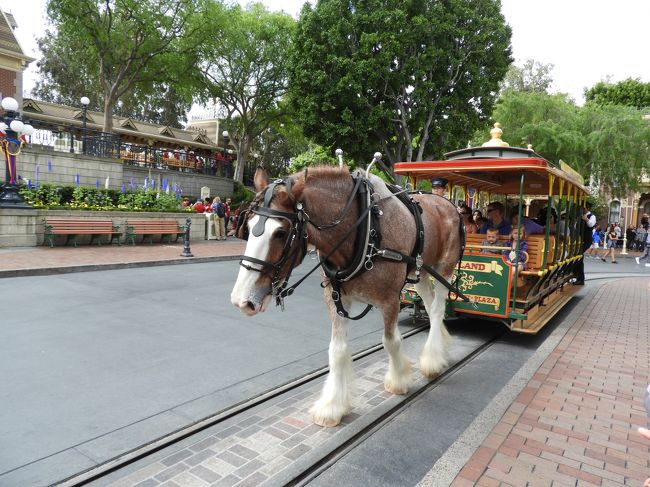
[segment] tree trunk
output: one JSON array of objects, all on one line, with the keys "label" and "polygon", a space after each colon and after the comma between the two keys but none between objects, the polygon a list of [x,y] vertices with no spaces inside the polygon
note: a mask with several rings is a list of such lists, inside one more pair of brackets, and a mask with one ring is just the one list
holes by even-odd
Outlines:
[{"label": "tree trunk", "polygon": [[113,127],[113,119],[112,112],[114,105],[114,101],[111,96],[107,94],[104,100],[104,117],[103,132],[108,133],[112,133]]},{"label": "tree trunk", "polygon": [[244,170],[246,165],[248,153],[248,142],[245,136],[239,139],[237,146],[237,162],[234,174],[234,180],[238,182],[243,184],[244,174]]}]

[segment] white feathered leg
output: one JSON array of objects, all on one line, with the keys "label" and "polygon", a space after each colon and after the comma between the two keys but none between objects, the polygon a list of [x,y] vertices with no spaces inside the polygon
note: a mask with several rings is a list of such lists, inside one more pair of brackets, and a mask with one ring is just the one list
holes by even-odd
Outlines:
[{"label": "white feathered leg", "polygon": [[416,289],[418,294],[422,299],[429,317],[430,325],[430,329],[427,340],[423,348],[420,358],[420,368],[423,374],[429,378],[433,378],[439,375],[448,365],[447,347],[450,337],[443,322],[445,306],[447,294],[446,288],[440,284],[436,282],[436,289],[433,288],[427,273],[422,273],[420,282],[416,284]]},{"label": "white feathered leg", "polygon": [[389,359],[388,369],[384,381],[385,390],[394,394],[406,394],[410,388],[412,373],[412,368],[411,364],[402,350],[402,338],[397,325],[397,318],[399,310],[399,303],[395,302],[388,310],[383,310],[385,328],[382,341],[385,349],[388,353]]},{"label": "white feathered leg", "polygon": [[[312,415],[314,423],[326,427],[333,427],[339,424],[342,417],[350,411],[352,406],[352,397],[351,393],[353,380],[352,361],[347,342],[347,320],[337,315],[334,305],[331,300],[329,288],[325,288],[325,297],[329,309],[332,322],[332,333],[329,348],[329,372],[323,387],[320,398],[316,401],[310,411]],[[344,303],[345,308],[349,310],[350,303]]]}]

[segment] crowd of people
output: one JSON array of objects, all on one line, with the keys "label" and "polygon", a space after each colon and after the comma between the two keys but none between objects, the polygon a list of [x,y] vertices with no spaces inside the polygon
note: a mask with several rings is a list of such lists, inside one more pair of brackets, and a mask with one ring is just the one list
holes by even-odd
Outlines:
[{"label": "crowd of people", "polygon": [[219,196],[215,196],[214,198],[206,197],[204,199],[198,198],[196,202],[192,204],[189,198],[184,198],[181,207],[183,209],[190,208],[198,213],[204,213],[211,214],[212,218],[209,219],[210,224],[213,225],[213,232],[217,240],[226,240],[228,236],[235,236],[237,227],[237,210],[231,211],[231,198],[227,198],[223,202]]}]

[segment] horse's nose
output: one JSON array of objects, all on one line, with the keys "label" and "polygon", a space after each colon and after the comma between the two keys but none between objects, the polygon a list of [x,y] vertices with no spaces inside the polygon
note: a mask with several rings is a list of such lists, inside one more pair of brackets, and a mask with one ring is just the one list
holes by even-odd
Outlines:
[{"label": "horse's nose", "polygon": [[249,316],[251,316],[257,313],[256,307],[255,307],[254,303],[248,300],[242,299],[240,300],[232,300],[233,303],[240,311]]}]

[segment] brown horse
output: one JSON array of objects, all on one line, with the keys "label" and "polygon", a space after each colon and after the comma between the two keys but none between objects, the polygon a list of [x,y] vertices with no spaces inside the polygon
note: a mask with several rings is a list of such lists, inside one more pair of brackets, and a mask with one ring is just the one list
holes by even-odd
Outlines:
[{"label": "brown horse", "polygon": [[[259,192],[239,230],[248,233],[246,249],[236,283],[231,294],[231,302],[249,317],[265,310],[274,296],[279,303],[294,290],[286,287],[291,270],[303,261],[308,243],[316,248],[324,265],[325,299],[332,323],[332,333],[329,348],[329,372],[321,396],[312,408],[314,422],[323,426],[335,426],[351,408],[352,363],[346,335],[347,313],[353,303],[367,303],[379,309],[384,319],[383,343],[389,357],[389,365],[384,382],[385,390],[395,394],[407,394],[411,380],[411,365],[401,349],[402,339],[398,329],[399,295],[407,277],[421,272],[416,289],[423,301],[430,320],[430,332],[420,357],[420,369],[426,377],[436,377],[447,365],[447,334],[443,321],[447,290],[438,283],[433,288],[429,275],[419,264],[431,265],[443,278],[450,280],[462,252],[463,236],[459,214],[454,205],[444,197],[428,194],[412,195],[411,210],[376,176],[351,175],[346,168],[316,167],[270,183],[261,169],[255,173],[255,188]],[[423,239],[418,239],[418,226],[422,231]],[[415,218],[413,209],[422,216]]]}]

